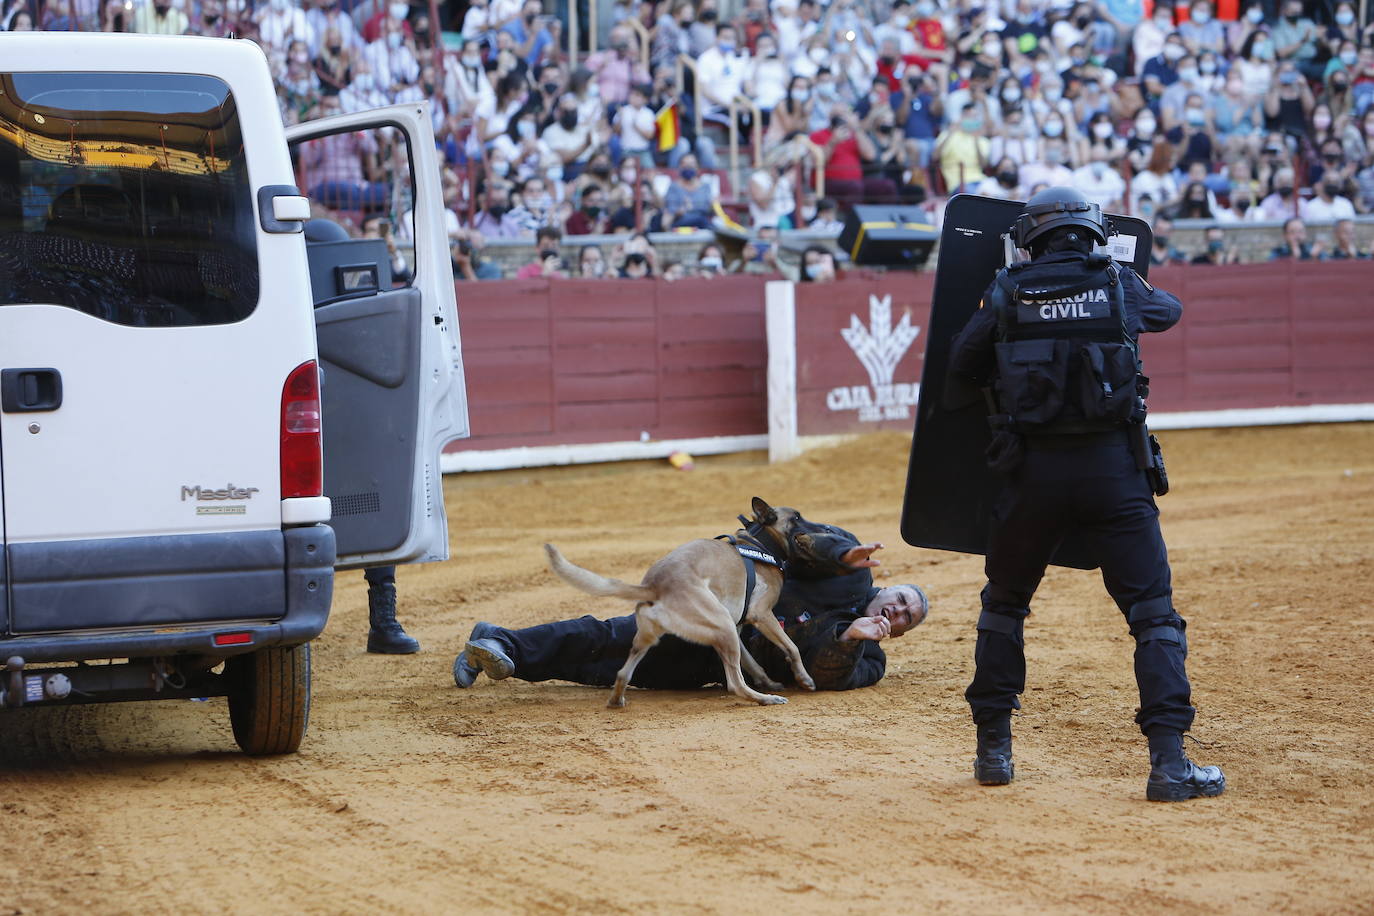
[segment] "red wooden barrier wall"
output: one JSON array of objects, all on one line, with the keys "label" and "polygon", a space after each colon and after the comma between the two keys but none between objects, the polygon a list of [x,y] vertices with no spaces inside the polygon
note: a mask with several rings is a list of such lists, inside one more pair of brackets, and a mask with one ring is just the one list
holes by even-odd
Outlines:
[{"label": "red wooden barrier wall", "polygon": [[[767,433],[764,277],[740,276],[713,280],[653,281],[503,281],[459,284],[458,296],[473,437],[450,445],[449,450],[634,441],[647,431],[654,440]],[[1152,381],[1153,412],[1374,402],[1374,270],[1367,261],[1160,268],[1152,272],[1151,281],[1178,294],[1185,304],[1184,320],[1168,333],[1142,337],[1142,353]],[[796,285],[798,428],[800,435],[911,427],[914,411],[882,420],[861,420],[854,388],[873,388],[869,372],[840,334],[854,319],[874,334],[871,298],[891,296],[890,329],[905,315],[918,333],[898,363],[892,380],[899,385],[919,381],[933,274],[890,273],[852,276],[831,285]],[[832,391],[851,388],[850,406],[831,409],[846,400]]]}]

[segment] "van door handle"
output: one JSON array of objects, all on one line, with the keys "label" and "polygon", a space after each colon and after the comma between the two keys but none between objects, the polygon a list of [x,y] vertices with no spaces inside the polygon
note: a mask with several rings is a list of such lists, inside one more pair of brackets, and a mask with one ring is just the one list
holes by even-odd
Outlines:
[{"label": "van door handle", "polygon": [[0,409],[8,413],[54,411],[62,405],[62,380],[58,370],[51,368],[0,369]]}]

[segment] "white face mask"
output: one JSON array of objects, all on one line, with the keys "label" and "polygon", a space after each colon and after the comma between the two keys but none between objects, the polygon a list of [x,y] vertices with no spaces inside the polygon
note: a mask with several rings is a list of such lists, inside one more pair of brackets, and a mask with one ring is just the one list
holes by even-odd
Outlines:
[{"label": "white face mask", "polygon": [[723,266],[723,261],[719,256],[709,255],[704,257],[700,258],[699,263],[701,267],[710,270],[720,270]]},{"label": "white face mask", "polygon": [[402,20],[406,18],[409,10],[408,4],[404,3],[391,3],[387,8],[392,19]]},{"label": "white face mask", "polygon": [[1258,24],[1263,21],[1264,16],[1262,8],[1258,6],[1253,6],[1247,11],[1246,15],[1247,19],[1253,24]]},{"label": "white face mask", "polygon": [[482,62],[480,55],[470,54],[464,54],[461,59],[464,66],[473,69],[481,68]]},{"label": "white face mask", "polygon": [[810,98],[810,90],[802,88],[798,88],[790,91],[790,96],[793,101],[799,103],[804,103]]},{"label": "white face mask", "polygon": [[1093,133],[1096,138],[1105,140],[1113,135],[1113,128],[1111,124],[1106,122],[1099,122],[1093,125]]},{"label": "white face mask", "polygon": [[1052,138],[1061,136],[1064,131],[1064,124],[1059,121],[1047,121],[1044,126],[1044,132],[1046,136]]}]

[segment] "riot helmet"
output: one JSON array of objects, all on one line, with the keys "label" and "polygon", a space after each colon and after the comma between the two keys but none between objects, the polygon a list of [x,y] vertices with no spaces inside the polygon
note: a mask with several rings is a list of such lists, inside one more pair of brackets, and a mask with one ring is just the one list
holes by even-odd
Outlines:
[{"label": "riot helmet", "polygon": [[1012,238],[1016,247],[1029,250],[1042,247],[1032,244],[1057,229],[1076,227],[1086,230],[1084,250],[1090,250],[1092,241],[1105,245],[1109,234],[1113,234],[1098,205],[1087,200],[1083,194],[1075,189],[1061,186],[1044,189],[1032,196],[1012,226]]}]

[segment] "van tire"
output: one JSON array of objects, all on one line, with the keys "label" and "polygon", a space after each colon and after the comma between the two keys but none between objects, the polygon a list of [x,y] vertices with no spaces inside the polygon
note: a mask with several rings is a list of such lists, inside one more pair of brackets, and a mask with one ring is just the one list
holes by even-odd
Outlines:
[{"label": "van tire", "polygon": [[228,700],[232,730],[238,746],[248,755],[270,755],[296,752],[307,730],[310,704],[310,644],[306,643],[295,647],[270,647],[230,658],[226,665],[226,674],[231,679]]}]

